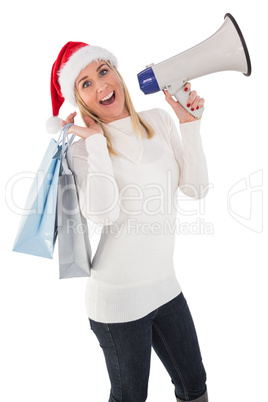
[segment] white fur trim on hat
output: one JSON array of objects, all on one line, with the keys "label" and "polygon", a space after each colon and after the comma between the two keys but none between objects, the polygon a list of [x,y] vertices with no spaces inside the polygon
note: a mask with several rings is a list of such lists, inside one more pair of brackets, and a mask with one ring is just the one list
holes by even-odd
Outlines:
[{"label": "white fur trim on hat", "polygon": [[92,46],[88,45],[80,49],[73,54],[65,64],[58,72],[60,85],[62,94],[65,99],[75,106],[77,106],[74,91],[75,82],[80,73],[86,66],[95,61],[101,61],[99,60],[109,61],[113,66],[117,67],[117,60],[114,55],[107,50],[103,48],[96,46]]}]

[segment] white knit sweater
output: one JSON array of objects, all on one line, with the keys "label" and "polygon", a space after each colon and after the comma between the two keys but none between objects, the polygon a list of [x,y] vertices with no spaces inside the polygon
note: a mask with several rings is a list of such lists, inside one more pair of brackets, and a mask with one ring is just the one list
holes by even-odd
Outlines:
[{"label": "white knit sweater", "polygon": [[200,136],[200,120],[180,125],[181,137],[168,113],[159,108],[139,113],[155,129],[155,136],[151,139],[140,137],[133,130],[130,116],[105,125],[114,150],[118,153],[118,157],[108,152],[106,138],[101,134],[95,134],[85,140],[80,140],[72,145],[68,155],[70,166],[75,176],[82,212],[89,221],[103,224],[99,244],[92,262],[92,274],[87,283],[86,294],[86,308],[88,317],[96,321],[108,323],[126,322],[141,318],[178,295],[181,291],[174,269],[173,257],[177,215],[176,206],[176,193],[179,187],[186,194],[195,198],[201,198],[205,195],[208,182],[207,169]]}]

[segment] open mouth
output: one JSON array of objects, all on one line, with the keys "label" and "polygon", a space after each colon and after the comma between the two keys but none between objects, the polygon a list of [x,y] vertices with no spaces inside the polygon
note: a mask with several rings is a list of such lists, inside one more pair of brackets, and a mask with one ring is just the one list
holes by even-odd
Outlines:
[{"label": "open mouth", "polygon": [[114,102],[115,98],[115,92],[113,91],[112,90],[109,94],[100,101],[100,104],[105,105],[105,106],[110,105]]}]

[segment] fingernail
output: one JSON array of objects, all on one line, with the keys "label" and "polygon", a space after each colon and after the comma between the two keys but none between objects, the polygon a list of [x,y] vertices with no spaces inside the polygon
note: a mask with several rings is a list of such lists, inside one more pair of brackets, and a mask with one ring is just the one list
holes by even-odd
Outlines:
[{"label": "fingernail", "polygon": [[190,107],[190,103],[189,104],[188,102],[187,107]]},{"label": "fingernail", "polygon": [[191,111],[194,111],[194,108],[191,108]]},{"label": "fingernail", "polygon": [[188,91],[188,87],[186,87],[183,89],[187,92]]},{"label": "fingernail", "polygon": [[197,109],[198,111],[199,107],[198,105],[196,109]]}]

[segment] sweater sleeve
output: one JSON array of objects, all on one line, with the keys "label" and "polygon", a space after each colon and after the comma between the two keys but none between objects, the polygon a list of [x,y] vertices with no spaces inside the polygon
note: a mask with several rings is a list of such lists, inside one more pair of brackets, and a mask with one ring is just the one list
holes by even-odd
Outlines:
[{"label": "sweater sleeve", "polygon": [[119,193],[117,184],[115,180],[112,164],[108,150],[106,138],[101,134],[94,134],[85,140],[77,141],[71,146],[68,152],[68,161],[71,169],[74,175],[79,197],[79,202],[82,214],[88,219],[95,223],[100,223],[104,225],[111,225],[119,216],[120,211],[119,204]]},{"label": "sweater sleeve", "polygon": [[197,199],[204,198],[208,191],[208,175],[206,159],[203,150],[200,132],[200,128],[201,120],[197,120],[192,122],[180,124],[181,137],[173,121],[170,116],[169,127],[170,125],[170,142],[177,162],[180,168],[180,172],[179,187],[184,194]]}]

